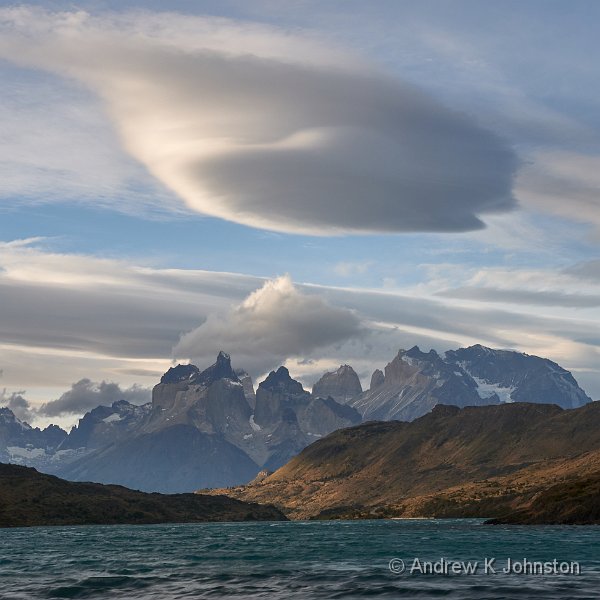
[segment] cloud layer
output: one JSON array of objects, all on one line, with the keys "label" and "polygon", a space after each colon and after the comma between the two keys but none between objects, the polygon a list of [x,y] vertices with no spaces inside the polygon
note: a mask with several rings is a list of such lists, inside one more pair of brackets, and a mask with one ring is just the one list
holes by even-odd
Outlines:
[{"label": "cloud layer", "polygon": [[600,154],[582,154],[571,152],[537,152],[532,161],[520,173],[516,182],[516,196],[525,203],[541,210],[584,223],[591,226],[596,240],[600,240]]},{"label": "cloud layer", "polygon": [[79,81],[100,96],[128,151],[194,211],[247,225],[279,231],[325,234],[349,232],[460,231],[482,228],[481,215],[505,211],[515,206],[510,187],[517,164],[513,151],[501,140],[464,115],[452,112],[417,90],[315,40],[252,24],[242,25],[221,19],[139,13],[94,17],[82,12],[51,13],[36,9],[0,9],[0,56],[24,66],[44,69]]},{"label": "cloud layer", "polygon": [[[592,300],[600,295],[598,280],[580,278],[595,275],[594,263],[576,266],[576,273],[514,269],[484,269],[476,272],[455,266],[447,273],[437,273],[429,286],[385,291],[292,284],[288,278],[271,281],[233,273],[141,267],[129,262],[48,252],[39,240],[0,244],[0,341],[0,368],[4,370],[3,385],[14,390],[27,387],[29,400],[35,387],[54,390],[39,392],[36,399],[55,397],[75,379],[118,381],[127,386],[139,381],[150,387],[168,367],[174,346],[178,357],[193,358],[202,367],[210,364],[219,348],[230,352],[236,366],[245,367],[258,375],[288,359],[303,362],[302,372],[309,375],[340,363],[350,361],[365,372],[386,363],[399,347],[417,343],[440,350],[475,342],[498,347],[511,347],[552,358],[566,367],[589,371],[600,391],[597,362],[600,357],[600,324]],[[494,304],[488,300],[498,288],[515,299],[510,311],[503,302]],[[466,286],[483,289],[472,297],[452,299],[453,291]],[[549,298],[559,306],[552,306],[546,292],[563,293],[565,289],[577,290],[581,296]]]}]

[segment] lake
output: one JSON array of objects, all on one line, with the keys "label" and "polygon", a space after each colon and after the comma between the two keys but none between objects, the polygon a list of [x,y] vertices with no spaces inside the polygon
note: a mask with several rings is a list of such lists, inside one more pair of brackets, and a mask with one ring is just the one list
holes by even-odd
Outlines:
[{"label": "lake", "polygon": [[104,526],[0,529],[0,596],[1,600],[48,598],[115,598],[168,600],[178,598],[389,598],[542,598],[546,599],[597,598],[600,594],[600,527],[541,526],[537,527],[485,526],[481,520],[391,520],[267,523],[221,523],[133,526]]}]

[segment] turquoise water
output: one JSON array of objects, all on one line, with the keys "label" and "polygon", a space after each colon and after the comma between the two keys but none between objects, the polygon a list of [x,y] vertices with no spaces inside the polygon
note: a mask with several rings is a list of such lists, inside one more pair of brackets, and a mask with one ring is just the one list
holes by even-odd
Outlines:
[{"label": "turquoise water", "polygon": [[[198,524],[188,525],[63,527],[0,530],[0,599],[75,598],[113,598],[169,600],[176,598],[364,598],[531,598],[560,599],[600,597],[600,527],[487,527],[477,520],[395,521]],[[533,574],[501,573],[509,557],[514,560],[579,562],[580,574]],[[417,569],[408,574],[416,557],[420,565],[441,560],[479,561],[476,574],[423,574]],[[406,570],[403,574],[393,574],[388,567],[391,559],[403,559]],[[483,560],[494,557],[496,574],[483,572]]]}]

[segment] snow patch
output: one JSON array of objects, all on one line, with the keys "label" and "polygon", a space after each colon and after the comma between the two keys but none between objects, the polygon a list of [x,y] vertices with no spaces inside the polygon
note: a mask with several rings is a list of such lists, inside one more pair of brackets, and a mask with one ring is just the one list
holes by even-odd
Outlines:
[{"label": "snow patch", "polygon": [[9,453],[11,458],[12,459],[21,458],[25,459],[29,459],[38,458],[45,455],[46,453],[45,449],[41,448],[35,448],[11,446],[6,448]]},{"label": "snow patch", "polygon": [[122,420],[122,417],[117,413],[113,413],[107,417],[102,420],[103,422],[108,423],[114,422]]},{"label": "snow patch", "polygon": [[243,387],[242,383],[229,379],[225,379],[226,384],[230,387]]},{"label": "snow patch", "polygon": [[487,399],[496,394],[500,400],[501,403],[508,403],[515,402],[510,395],[517,389],[513,386],[507,387],[502,387],[496,384],[489,383],[472,375],[471,376],[477,385],[477,392],[481,399]]},{"label": "snow patch", "polygon": [[261,427],[257,424],[255,423],[254,419],[254,415],[251,415],[249,419],[249,423],[252,429],[257,432],[260,431],[261,431]]}]

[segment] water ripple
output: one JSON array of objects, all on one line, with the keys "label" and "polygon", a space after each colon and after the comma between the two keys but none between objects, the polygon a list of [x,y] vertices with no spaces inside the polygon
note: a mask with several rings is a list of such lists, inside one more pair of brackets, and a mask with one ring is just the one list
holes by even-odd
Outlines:
[{"label": "water ripple", "polygon": [[[0,597],[4,600],[30,600],[54,598],[88,598],[140,600],[170,600],[184,598],[264,598],[275,599],[402,598],[501,599],[542,598],[549,600],[596,598],[600,583],[600,527],[488,527],[475,520],[396,521],[197,524],[183,525],[65,527],[0,530]],[[393,575],[387,567],[392,557],[402,557],[407,563],[414,557],[434,561],[444,557],[465,561],[494,556],[546,560],[556,558],[581,562],[582,575],[525,575]]]}]

